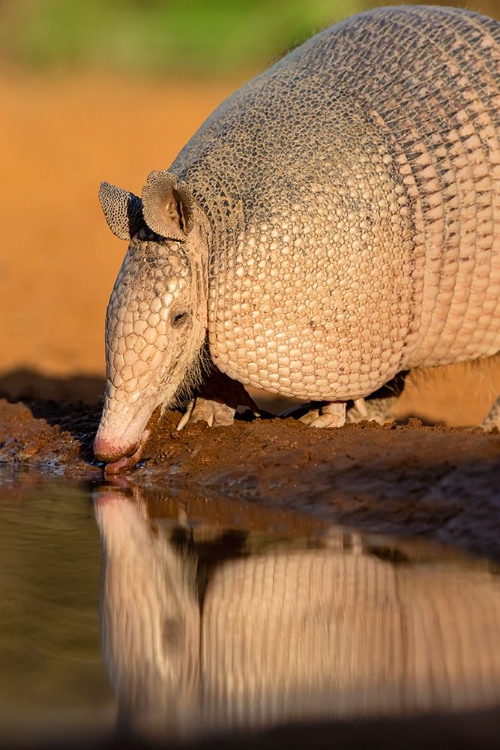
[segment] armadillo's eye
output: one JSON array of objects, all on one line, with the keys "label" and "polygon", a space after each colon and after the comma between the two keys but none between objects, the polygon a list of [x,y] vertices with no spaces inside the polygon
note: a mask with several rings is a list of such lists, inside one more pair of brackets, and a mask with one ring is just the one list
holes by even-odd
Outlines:
[{"label": "armadillo's eye", "polygon": [[171,323],[173,327],[179,327],[183,325],[188,319],[188,313],[186,312],[181,312],[174,314],[172,317]]}]

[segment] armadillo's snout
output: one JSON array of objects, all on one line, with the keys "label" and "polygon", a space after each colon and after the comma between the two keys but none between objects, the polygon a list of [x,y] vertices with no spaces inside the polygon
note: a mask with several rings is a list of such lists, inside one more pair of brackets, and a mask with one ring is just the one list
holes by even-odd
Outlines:
[{"label": "armadillo's snout", "polygon": [[97,433],[93,446],[94,454],[97,459],[106,463],[105,474],[115,474],[132,468],[138,463],[142,456],[144,448],[150,433],[147,429],[142,435],[139,441],[126,447],[121,447],[117,448],[116,444],[111,441],[104,436]]},{"label": "armadillo's snout", "polygon": [[105,436],[103,436],[98,433],[95,438],[93,445],[94,454],[96,459],[108,463],[117,460],[125,456],[129,456],[136,452],[138,446],[135,443],[127,446],[117,446],[116,442],[111,440]]},{"label": "armadillo's snout", "polygon": [[98,430],[93,443],[93,448],[96,459],[106,463],[106,473],[113,473],[132,468],[141,459],[145,444],[150,434],[150,430],[146,429],[150,418],[157,405],[156,399],[138,398],[134,394],[141,395],[138,389],[131,395],[123,389],[117,389],[108,381],[104,402],[104,406]]}]

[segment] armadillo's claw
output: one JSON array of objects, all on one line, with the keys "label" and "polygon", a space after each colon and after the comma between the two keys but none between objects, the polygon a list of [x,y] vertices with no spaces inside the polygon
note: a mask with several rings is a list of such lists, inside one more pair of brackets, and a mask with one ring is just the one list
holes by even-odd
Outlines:
[{"label": "armadillo's claw", "polygon": [[500,431],[500,396],[494,404],[488,414],[480,425],[485,430],[493,430],[496,426]]},{"label": "armadillo's claw", "polygon": [[179,422],[176,429],[180,431],[189,423],[194,423],[200,421],[205,421],[209,427],[216,426],[228,426],[234,423],[234,416],[236,409],[218,401],[198,397],[190,402],[185,413]]},{"label": "armadillo's claw", "polygon": [[374,421],[381,425],[394,419],[391,413],[391,409],[398,400],[398,396],[390,396],[386,398],[377,398],[366,400],[362,399],[364,407],[363,412],[358,406],[359,399],[354,402],[354,406],[348,409],[346,415],[346,423],[357,423],[365,420]]},{"label": "armadillo's claw", "polygon": [[194,409],[195,403],[195,399],[192,399],[188,404],[186,410],[182,416],[176,428],[177,431],[181,431],[189,422]]},{"label": "armadillo's claw", "polygon": [[368,412],[365,400],[364,398],[359,398],[354,400],[354,407],[363,417],[368,418]]}]

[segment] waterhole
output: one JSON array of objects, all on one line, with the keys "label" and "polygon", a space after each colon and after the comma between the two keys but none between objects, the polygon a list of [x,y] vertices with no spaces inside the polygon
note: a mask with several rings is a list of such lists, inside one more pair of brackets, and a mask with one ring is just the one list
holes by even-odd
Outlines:
[{"label": "waterhole", "polygon": [[0,474],[0,720],[4,741],[38,747],[50,741],[78,740],[91,746],[123,735],[181,742],[306,722],[310,724],[422,716],[437,712],[450,716],[497,707],[500,702],[500,581],[496,562],[463,554],[460,550],[418,540],[366,534],[333,525],[321,519],[212,496],[201,491],[131,482],[71,484],[59,477],[3,469]]}]

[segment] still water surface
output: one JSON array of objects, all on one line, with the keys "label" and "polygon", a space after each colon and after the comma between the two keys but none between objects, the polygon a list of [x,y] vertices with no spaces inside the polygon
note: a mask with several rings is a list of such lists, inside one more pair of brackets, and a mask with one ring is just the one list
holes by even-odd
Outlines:
[{"label": "still water surface", "polygon": [[187,737],[212,730],[270,726],[284,721],[407,715],[434,710],[459,711],[500,705],[500,581],[496,566],[486,560],[470,559],[451,549],[412,541],[360,535],[312,519],[204,496],[133,486],[77,486],[32,474],[0,472],[0,721],[3,737],[33,738],[47,732],[113,731],[113,727],[171,737]]}]

